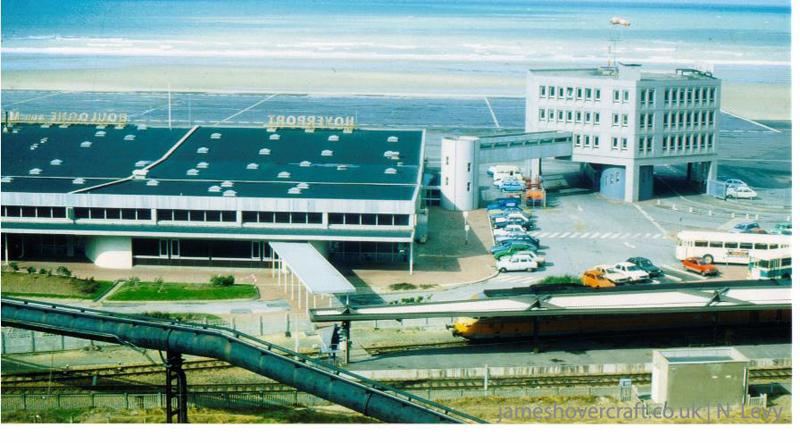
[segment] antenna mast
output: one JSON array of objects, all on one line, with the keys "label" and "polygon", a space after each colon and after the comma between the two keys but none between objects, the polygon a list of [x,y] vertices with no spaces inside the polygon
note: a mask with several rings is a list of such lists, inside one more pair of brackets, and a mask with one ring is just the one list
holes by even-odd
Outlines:
[{"label": "antenna mast", "polygon": [[171,97],[171,85],[172,84],[168,85],[168,126],[171,131],[172,128],[172,114],[171,110],[172,106]]}]

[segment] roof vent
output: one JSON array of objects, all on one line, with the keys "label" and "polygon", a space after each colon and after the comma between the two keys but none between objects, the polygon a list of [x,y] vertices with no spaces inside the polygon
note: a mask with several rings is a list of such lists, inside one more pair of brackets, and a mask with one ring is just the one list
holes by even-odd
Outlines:
[{"label": "roof vent", "polygon": [[290,178],[291,174],[287,171],[280,171],[277,177],[280,178]]},{"label": "roof vent", "polygon": [[136,128],[136,129],[140,131],[143,130],[147,130],[147,125],[145,124],[138,124]]},{"label": "roof vent", "polygon": [[328,141],[331,142],[335,142],[339,141],[339,136],[337,135],[331,135],[328,137]]},{"label": "roof vent", "polygon": [[95,137],[105,137],[106,135],[106,131],[100,130],[95,132]]},{"label": "roof vent", "polygon": [[325,157],[329,157],[333,156],[333,151],[328,149],[321,151],[321,156]]},{"label": "roof vent", "polygon": [[197,147],[196,153],[201,154],[207,154],[209,150],[207,147],[199,147],[198,149]]},{"label": "roof vent", "polygon": [[296,187],[300,189],[309,189],[309,184],[304,182],[300,182],[302,183],[298,183]]},{"label": "roof vent", "polygon": [[198,162],[196,166],[197,169],[207,169],[209,164],[210,163],[206,162],[202,161],[204,162]]},{"label": "roof vent", "polygon": [[38,143],[35,143],[30,146],[30,150],[32,150],[32,151],[37,149],[38,147]]},{"label": "roof vent", "polygon": [[132,171],[133,177],[136,180],[142,180],[146,178],[148,174],[148,170],[146,169],[135,169]]},{"label": "roof vent", "polygon": [[92,142],[90,141],[83,141],[80,145],[81,148],[89,148],[92,146]]},{"label": "roof vent", "polygon": [[392,143],[397,143],[398,141],[398,137],[396,136],[390,136],[387,138],[387,142]]},{"label": "roof vent", "polygon": [[259,165],[256,163],[250,163],[245,167],[249,170],[255,170],[259,168]]},{"label": "roof vent", "polygon": [[221,192],[221,188],[222,187],[215,185],[208,187],[208,192],[216,193]]},{"label": "roof vent", "polygon": [[279,140],[280,138],[280,134],[274,133],[270,135],[269,139],[272,140]]},{"label": "roof vent", "polygon": [[12,177],[3,177],[1,178],[0,179],[0,183],[10,183],[14,180],[13,179]]},{"label": "roof vent", "polygon": [[39,168],[32,168],[34,169],[30,169],[29,172],[30,175],[38,175],[43,171]]},{"label": "roof vent", "polygon": [[307,133],[312,133],[314,132],[314,128],[312,127],[307,127],[309,128],[305,128],[304,132]]},{"label": "roof vent", "polygon": [[226,180],[221,183],[221,187],[226,188],[230,188],[234,186],[234,183]]},{"label": "roof vent", "polygon": [[133,134],[128,134],[123,137],[123,139],[126,141],[131,141],[135,140],[135,135]]},{"label": "roof vent", "polygon": [[83,178],[76,178],[72,180],[72,184],[76,184],[81,185],[85,183],[85,179]]},{"label": "roof vent", "polygon": [[199,174],[199,170],[193,168],[188,170],[187,169],[186,174],[188,176],[196,176]]},{"label": "roof vent", "polygon": [[347,165],[343,164],[339,164],[341,165],[337,165],[337,169],[338,171],[342,171],[347,170]]},{"label": "roof vent", "polygon": [[288,194],[292,194],[294,195],[301,194],[301,189],[297,187],[293,187],[288,190]]},{"label": "roof vent", "polygon": [[396,165],[399,167],[402,166],[404,166],[404,163],[402,161],[398,161]]},{"label": "roof vent", "polygon": [[159,185],[159,184],[158,180],[152,179],[151,179],[146,182],[146,186],[154,187]]},{"label": "roof vent", "polygon": [[52,126],[49,124],[43,124],[39,126],[42,128],[49,128]]},{"label": "roof vent", "polygon": [[259,150],[259,155],[270,155],[271,153],[271,149],[267,148],[263,148]]},{"label": "roof vent", "polygon": [[237,194],[235,190],[227,190],[223,192],[223,196],[226,197],[235,197]]},{"label": "roof vent", "polygon": [[96,125],[96,129],[100,130],[101,129],[105,129],[106,127],[106,125],[98,124],[100,125]]},{"label": "roof vent", "polygon": [[59,125],[59,128],[67,128],[71,125],[64,123]]},{"label": "roof vent", "polygon": [[59,166],[63,163],[62,160],[58,159],[54,159],[50,161],[50,165],[53,166]]},{"label": "roof vent", "polygon": [[210,135],[210,139],[216,140],[221,139],[222,135],[221,133],[215,132]]},{"label": "roof vent", "polygon": [[40,139],[40,143],[43,144],[47,142],[48,141],[48,137],[44,137]]},{"label": "roof vent", "polygon": [[397,174],[397,169],[393,168],[390,167],[385,169],[384,173],[389,175],[393,175]]},{"label": "roof vent", "polygon": [[388,150],[383,153],[384,157],[389,158],[399,156],[399,152],[397,151]]},{"label": "roof vent", "polygon": [[302,167],[309,167],[311,166],[311,162],[306,160],[305,161],[301,161],[299,165]]},{"label": "roof vent", "polygon": [[137,168],[141,168],[146,166],[152,162],[148,160],[140,160],[135,163],[135,167]]}]

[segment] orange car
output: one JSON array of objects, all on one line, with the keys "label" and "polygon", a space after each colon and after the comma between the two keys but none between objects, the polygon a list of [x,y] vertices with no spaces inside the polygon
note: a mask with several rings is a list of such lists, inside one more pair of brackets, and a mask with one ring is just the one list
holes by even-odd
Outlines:
[{"label": "orange car", "polygon": [[718,269],[714,265],[709,263],[705,263],[702,258],[696,257],[690,257],[681,261],[681,262],[685,270],[698,273],[704,276],[715,275],[719,273]]},{"label": "orange car", "polygon": [[606,288],[615,287],[616,285],[611,281],[605,277],[603,271],[595,269],[591,269],[584,272],[581,278],[581,281],[583,285],[594,288]]}]

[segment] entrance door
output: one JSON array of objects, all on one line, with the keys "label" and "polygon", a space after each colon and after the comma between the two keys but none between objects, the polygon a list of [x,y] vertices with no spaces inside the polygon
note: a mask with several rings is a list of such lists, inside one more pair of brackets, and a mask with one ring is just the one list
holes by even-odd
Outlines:
[{"label": "entrance door", "polygon": [[251,257],[253,261],[261,261],[261,250],[262,250],[260,241],[251,241]]},{"label": "entrance door", "polygon": [[178,240],[171,240],[171,244],[170,257],[172,258],[176,258],[180,257],[180,241]]},{"label": "entrance door", "polygon": [[160,239],[159,242],[159,257],[162,258],[169,258],[169,240]]}]

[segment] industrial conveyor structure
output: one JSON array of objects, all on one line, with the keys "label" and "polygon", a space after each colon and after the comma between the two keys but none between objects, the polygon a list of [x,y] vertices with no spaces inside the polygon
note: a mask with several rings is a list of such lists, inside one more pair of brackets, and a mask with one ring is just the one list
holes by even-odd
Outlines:
[{"label": "industrial conveyor structure", "polygon": [[167,422],[188,422],[186,376],[181,367],[182,354],[201,356],[222,360],[374,418],[387,422],[406,423],[481,423],[479,419],[423,398],[392,388],[338,367],[294,352],[232,329],[117,314],[93,309],[2,297],[2,326],[34,330],[163,351],[167,352],[166,378],[167,410]]}]

